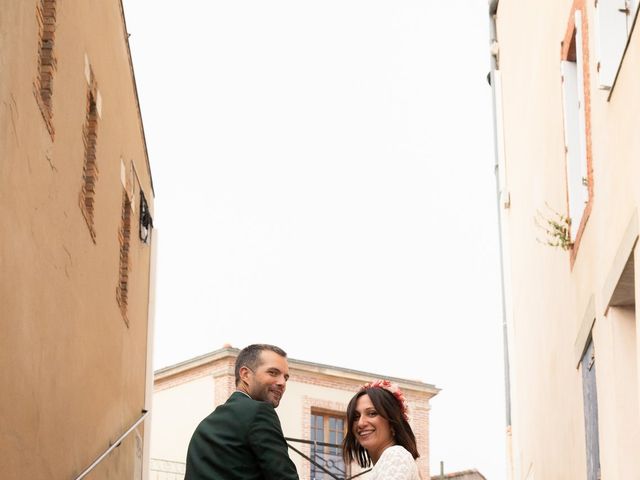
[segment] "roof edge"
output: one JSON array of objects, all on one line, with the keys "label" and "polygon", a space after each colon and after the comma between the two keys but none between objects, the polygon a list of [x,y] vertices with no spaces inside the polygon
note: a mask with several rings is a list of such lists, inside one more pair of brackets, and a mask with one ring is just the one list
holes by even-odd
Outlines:
[{"label": "roof edge", "polygon": [[119,0],[119,3],[122,20],[122,24],[124,31],[124,40],[126,46],[134,92],[137,108],[141,133],[142,137],[145,157],[153,198],[155,198],[155,191],[152,172],[150,164],[145,132],[137,86],[129,41],[129,37],[124,10],[123,0]]},{"label": "roof edge", "polygon": [[[336,376],[346,377],[353,380],[357,380],[366,381],[377,378],[384,378],[398,383],[401,387],[431,393],[434,397],[441,389],[432,384],[416,380],[390,376],[358,370],[301,360],[288,357],[289,366],[293,369],[299,369]],[[236,357],[240,351],[238,347],[225,347],[154,371],[154,376],[156,380],[164,379],[218,360],[225,357]]]}]

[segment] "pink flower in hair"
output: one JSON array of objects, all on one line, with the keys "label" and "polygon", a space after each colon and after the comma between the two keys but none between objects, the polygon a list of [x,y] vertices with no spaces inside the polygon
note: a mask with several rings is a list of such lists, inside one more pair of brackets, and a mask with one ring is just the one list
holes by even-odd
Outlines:
[{"label": "pink flower in hair", "polygon": [[390,380],[377,380],[364,384],[360,389],[360,391],[373,388],[381,388],[386,390],[390,392],[396,399],[400,405],[402,414],[406,421],[409,421],[408,414],[408,405],[403,392],[397,384],[389,381]]}]

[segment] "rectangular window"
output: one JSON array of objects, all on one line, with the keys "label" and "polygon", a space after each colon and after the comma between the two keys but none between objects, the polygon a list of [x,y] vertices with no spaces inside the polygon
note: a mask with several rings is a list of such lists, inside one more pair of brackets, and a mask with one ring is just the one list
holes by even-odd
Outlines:
[{"label": "rectangular window", "polygon": [[334,475],[340,478],[346,478],[347,473],[342,457],[341,446],[345,433],[345,417],[332,414],[313,412],[311,415],[311,423],[310,440],[314,442],[311,446],[311,480],[330,480],[331,478],[322,468],[326,469]]},{"label": "rectangular window", "polygon": [[575,245],[578,241],[583,224],[586,220],[585,212],[591,199],[590,142],[587,124],[589,112],[588,65],[588,54],[583,50],[586,43],[583,33],[583,24],[584,20],[581,9],[576,9],[569,23],[561,59],[562,91],[563,103],[567,190],[569,218],[571,219],[570,232],[571,242]]},{"label": "rectangular window", "polygon": [[599,434],[598,429],[598,406],[596,384],[595,354],[594,350],[593,341],[590,339],[586,350],[581,361],[581,366],[583,386],[583,394],[587,464],[587,480],[600,480]]}]

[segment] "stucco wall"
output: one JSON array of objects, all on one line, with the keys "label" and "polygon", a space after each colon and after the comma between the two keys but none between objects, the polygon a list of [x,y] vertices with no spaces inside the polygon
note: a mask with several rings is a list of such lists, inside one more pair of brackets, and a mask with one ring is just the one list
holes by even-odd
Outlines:
[{"label": "stucco wall", "polygon": [[[123,191],[120,166],[124,164],[125,184],[130,184],[133,163],[137,172],[134,202],[142,189],[153,212],[153,194],[120,1],[56,1],[54,54],[57,59],[53,84],[51,134],[48,130],[34,93],[34,82],[38,74],[39,31],[36,15],[40,0],[14,1],[0,0],[0,214],[0,365],[0,412],[0,469],[3,478],[74,478],[141,416],[145,392],[151,245],[138,240],[138,210],[133,209],[129,252],[127,324],[116,301],[120,264]],[[100,94],[96,158],[98,173],[95,196],[94,224],[96,236],[93,240],[79,204],[85,157],[83,130],[87,116],[87,68],[91,69]],[[133,433],[91,478],[131,478],[138,469],[139,454]]]},{"label": "stucco wall", "polygon": [[591,147],[593,200],[591,211],[578,244],[570,252],[543,244],[544,234],[534,223],[538,211],[550,213],[546,205],[565,215],[567,203],[562,92],[560,65],[562,45],[576,3],[569,0],[520,1],[500,0],[496,19],[504,133],[505,181],[501,188],[510,195],[510,207],[501,209],[506,258],[507,295],[512,411],[511,465],[514,478],[586,478],[586,459],[582,380],[578,362],[591,326],[596,356],[602,478],[630,478],[640,475],[636,452],[638,447],[638,410],[637,327],[635,308],[608,310],[612,289],[619,282],[621,268],[628,258],[638,233],[634,223],[640,203],[638,183],[640,142],[636,129],[640,118],[640,93],[637,88],[640,77],[640,31],[633,33],[613,92],[597,89],[597,35],[594,2],[583,2],[589,60],[587,82],[588,91],[587,132]]},{"label": "stucco wall", "polygon": [[160,459],[177,462],[185,462],[186,458],[187,447],[193,433],[199,422],[213,411],[215,407],[215,383],[212,377],[207,376],[194,379],[181,385],[177,388],[172,388],[156,391],[153,399],[151,457],[155,459]]}]

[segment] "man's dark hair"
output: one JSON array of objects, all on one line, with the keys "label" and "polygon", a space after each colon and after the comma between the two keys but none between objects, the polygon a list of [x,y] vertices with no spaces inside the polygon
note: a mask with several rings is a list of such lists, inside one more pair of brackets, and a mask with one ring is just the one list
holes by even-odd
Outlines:
[{"label": "man's dark hair", "polygon": [[287,356],[286,352],[280,348],[276,346],[268,344],[253,344],[243,348],[239,353],[235,365],[235,378],[236,386],[240,384],[240,367],[245,366],[254,371],[262,364],[261,357],[261,352],[265,350],[271,351],[281,356],[286,358]]}]

